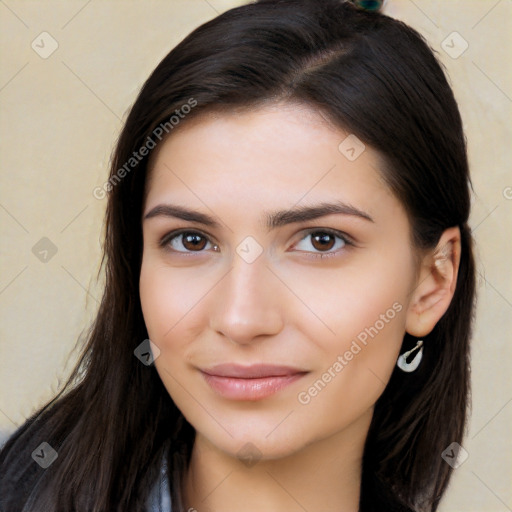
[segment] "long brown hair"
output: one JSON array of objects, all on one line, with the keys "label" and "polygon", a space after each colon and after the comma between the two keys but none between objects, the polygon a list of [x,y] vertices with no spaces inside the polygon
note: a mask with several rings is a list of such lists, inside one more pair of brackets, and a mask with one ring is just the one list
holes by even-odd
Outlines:
[{"label": "long brown hair", "polygon": [[[230,10],[197,28],[166,56],[146,81],[127,119],[115,149],[109,181],[102,266],[106,275],[104,295],[82,356],[64,390],[16,431],[0,453],[0,502],[2,510],[102,512],[144,510],[149,491],[156,482],[164,459],[167,463],[174,511],[180,511],[180,480],[187,465],[195,430],[185,421],[162,384],[154,366],[144,366],[134,355],[134,349],[148,337],[141,309],[138,286],[143,246],[141,220],[148,156],[130,160],[143,147],[161,140],[154,134],[179,128],[170,118],[179,114],[179,124],[211,109],[232,111],[284,99],[313,106],[333,123],[379,151],[385,160],[380,173],[407,210],[417,248],[434,248],[444,230],[455,225],[461,229],[462,253],[455,294],[447,312],[424,340],[424,358],[418,370],[410,375],[396,369],[376,405],[364,452],[360,511],[404,510],[435,511],[453,470],[440,456],[449,443],[463,441],[469,392],[469,345],[476,282],[469,225],[470,185],[465,142],[459,110],[442,68],[424,39],[407,25],[378,13],[361,11],[343,0],[264,0]],[[43,470],[31,459],[31,452],[42,442],[48,442],[58,453],[57,461]],[[413,341],[405,334],[402,351],[411,348]]]}]

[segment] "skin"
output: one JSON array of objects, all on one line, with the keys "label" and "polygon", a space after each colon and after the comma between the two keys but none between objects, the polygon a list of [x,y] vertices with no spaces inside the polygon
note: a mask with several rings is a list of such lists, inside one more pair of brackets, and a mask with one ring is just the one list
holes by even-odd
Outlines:
[{"label": "skin", "polygon": [[[157,205],[168,203],[192,208],[216,218],[219,228],[161,215],[143,219],[144,252],[140,277],[140,297],[149,337],[161,352],[154,364],[168,392],[197,433],[184,488],[185,504],[199,511],[358,511],[363,446],[376,402],[393,372],[405,332],[421,337],[429,333],[446,310],[453,295],[460,251],[459,229],[446,230],[436,250],[420,253],[411,245],[411,227],[404,208],[379,175],[380,155],[369,146],[352,162],[337,147],[349,135],[306,106],[277,103],[242,113],[201,116],[182,124],[153,153],[142,218]],[[230,400],[215,393],[198,370],[222,363],[254,364],[259,363],[285,364],[308,372],[303,378],[262,400]],[[325,202],[342,201],[366,213],[372,221],[353,215],[333,214],[268,230],[262,221],[266,212]],[[298,400],[349,348],[358,335],[396,304],[394,316],[361,349],[306,405]],[[251,264],[238,255],[237,246],[250,235],[264,250]],[[178,235],[161,248],[161,238],[182,227],[201,235],[198,249]],[[324,246],[314,241],[323,228],[345,232],[350,243],[329,236]],[[240,459],[242,452],[254,455],[250,465]],[[329,251],[334,257],[314,258]]]}]

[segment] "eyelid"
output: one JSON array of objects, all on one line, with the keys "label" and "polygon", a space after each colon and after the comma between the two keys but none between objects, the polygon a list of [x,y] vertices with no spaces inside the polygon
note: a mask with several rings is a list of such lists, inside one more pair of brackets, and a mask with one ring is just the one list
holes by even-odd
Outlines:
[{"label": "eyelid", "polygon": [[356,245],[355,239],[349,235],[345,232],[332,228],[313,227],[315,228],[307,228],[300,231],[305,234],[298,240],[301,241],[309,235],[313,233],[324,233],[332,235],[340,238],[344,240],[347,245]]}]

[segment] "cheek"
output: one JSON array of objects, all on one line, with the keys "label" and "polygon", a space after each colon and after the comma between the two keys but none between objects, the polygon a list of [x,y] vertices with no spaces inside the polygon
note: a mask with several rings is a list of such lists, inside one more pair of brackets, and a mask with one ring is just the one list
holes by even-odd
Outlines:
[{"label": "cheek", "polygon": [[364,298],[343,299],[336,309],[336,318],[332,317],[331,326],[336,334],[328,336],[316,337],[311,330],[308,338],[316,340],[318,350],[315,370],[297,393],[296,402],[302,417],[306,423],[308,418],[315,418],[327,434],[345,428],[372,408],[384,390],[394,369],[404,334],[406,305],[402,303],[407,295],[400,296],[396,289],[392,291],[391,287],[377,290],[374,285],[371,289],[360,291]]},{"label": "cheek", "polygon": [[299,297],[307,297],[307,306],[321,322],[311,315],[301,320],[298,328],[307,334],[307,339],[314,343],[317,360],[316,371],[302,389],[302,394],[296,398],[313,414],[321,416],[326,424],[333,421],[332,412],[341,406],[344,418],[349,418],[372,406],[383,391],[395,367],[404,335],[410,290],[414,281],[414,267],[412,254],[384,254],[382,258],[363,257],[354,264],[325,275],[308,273],[303,273],[301,279],[289,275],[290,282],[296,283],[294,290]]},{"label": "cheek", "polygon": [[166,389],[180,409],[186,408],[186,402],[189,397],[184,391],[184,384],[187,380],[184,364],[186,360],[186,347],[189,340],[197,337],[199,333],[191,325],[191,321],[197,312],[201,297],[206,293],[204,286],[200,286],[200,281],[190,279],[186,269],[175,269],[167,267],[157,260],[150,257],[142,260],[139,288],[142,311],[149,338],[160,349],[160,355],[155,361],[154,365]]},{"label": "cheek", "polygon": [[[170,268],[159,262],[146,258],[142,263],[139,286],[140,296],[143,315],[150,339],[158,345],[162,345],[160,349],[164,349],[169,340],[176,339],[175,333],[190,322],[199,303],[209,290],[207,281],[195,278],[191,279],[191,269],[183,269]],[[201,270],[195,270],[196,274]]]},{"label": "cheek", "polygon": [[[400,346],[405,328],[405,313],[408,307],[409,295],[414,279],[414,265],[412,254],[406,251],[395,251],[390,248],[377,254],[373,251],[356,253],[344,263],[330,267],[311,267],[307,269],[289,266],[279,269],[280,276],[296,297],[300,298],[300,303],[290,294],[290,300],[294,306],[285,313],[290,316],[301,331],[309,333],[307,337],[321,351],[327,353],[348,349],[352,340],[358,338],[364,342],[365,336],[369,338],[368,329],[375,335],[375,327],[379,332],[380,340],[386,339]],[[392,348],[391,358],[394,352]]]},{"label": "cheek", "polygon": [[176,293],[174,289],[173,283],[169,283],[161,271],[153,265],[143,260],[140,277],[139,288],[141,304],[144,319],[150,339],[155,342],[161,341],[162,333],[172,328],[173,323],[172,312],[175,311],[176,302]]}]

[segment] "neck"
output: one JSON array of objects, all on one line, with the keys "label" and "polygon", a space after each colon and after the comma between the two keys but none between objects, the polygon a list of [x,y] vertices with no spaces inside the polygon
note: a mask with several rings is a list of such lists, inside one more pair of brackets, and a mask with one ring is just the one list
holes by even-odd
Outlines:
[{"label": "neck", "polygon": [[342,431],[322,440],[316,441],[285,457],[277,459],[261,459],[252,463],[244,462],[220,450],[201,434],[197,432],[187,473],[183,481],[185,510],[217,512],[260,512],[264,510],[270,512],[286,510],[290,512],[358,512],[360,495],[363,450],[372,414],[370,410],[368,415],[362,417]]}]

